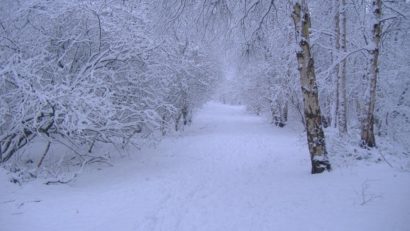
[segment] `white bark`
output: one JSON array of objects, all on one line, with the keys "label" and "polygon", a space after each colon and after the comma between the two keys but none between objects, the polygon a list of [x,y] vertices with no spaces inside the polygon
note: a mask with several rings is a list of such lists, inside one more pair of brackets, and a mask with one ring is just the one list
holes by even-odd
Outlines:
[{"label": "white bark", "polygon": [[372,25],[373,35],[372,39],[373,45],[373,50],[371,50],[371,54],[370,81],[370,97],[366,116],[363,122],[362,130],[361,135],[361,143],[363,147],[375,147],[376,145],[374,133],[374,113],[376,98],[376,92],[377,82],[379,71],[379,53],[381,38],[382,31],[381,24],[381,14],[382,16],[381,7],[381,0],[372,0],[373,13],[375,18],[374,24]]},{"label": "white bark", "polygon": [[[335,46],[338,54],[340,54],[340,0],[335,0],[335,31],[336,37],[335,42]],[[338,124],[339,113],[339,109],[340,103],[339,101],[340,99],[339,92],[340,94],[339,88],[340,90],[340,74],[339,76],[340,70],[340,66],[338,62],[336,65],[336,95],[335,100],[336,98],[335,107],[335,122],[334,124],[336,128]]]},{"label": "white bark", "polygon": [[323,172],[325,169],[330,170],[331,167],[327,157],[327,153],[324,134],[322,126],[322,119],[318,96],[318,90],[316,80],[314,64],[314,60],[310,50],[309,38],[311,21],[308,7],[305,1],[302,0],[301,3],[295,3],[293,9],[292,17],[295,24],[296,40],[299,44],[300,48],[297,52],[298,70],[299,68],[301,86],[304,100],[304,111],[306,128],[308,145],[312,164],[312,174]]},{"label": "white bark", "polygon": [[[339,134],[343,135],[347,133],[347,107],[346,84],[346,59],[342,60],[338,75],[338,83],[339,81],[338,88],[339,86],[338,93],[339,98],[338,100],[339,104],[338,109],[339,109],[338,116],[338,124]],[[341,50],[345,53],[347,52],[347,48],[346,21],[346,0],[342,0],[341,8],[338,9],[338,13],[341,17],[341,20],[338,21],[342,23],[340,34],[339,40],[340,39]]]}]

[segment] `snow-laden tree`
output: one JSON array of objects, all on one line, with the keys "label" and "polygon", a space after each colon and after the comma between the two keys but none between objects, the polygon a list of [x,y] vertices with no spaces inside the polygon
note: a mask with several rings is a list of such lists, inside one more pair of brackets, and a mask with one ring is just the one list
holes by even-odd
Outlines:
[{"label": "snow-laden tree", "polygon": [[94,145],[102,142],[122,147],[132,144],[139,146],[143,142],[179,126],[181,114],[185,125],[190,121],[192,110],[206,101],[214,87],[218,74],[205,50],[196,44],[181,50],[181,43],[174,39],[164,39],[155,28],[164,17],[156,13],[155,5],[162,2],[142,1],[135,2],[113,1],[108,3],[101,1],[59,1],[51,2],[39,0],[21,3],[7,2],[1,12],[7,12],[14,9],[14,14],[2,14],[0,48],[4,51],[0,55],[0,92],[1,96],[0,153],[0,162],[7,161],[26,145],[32,144],[36,140],[46,141],[46,150],[37,165],[40,166],[51,145],[61,144],[73,151],[76,160],[85,163],[102,159],[100,153],[92,153]]}]

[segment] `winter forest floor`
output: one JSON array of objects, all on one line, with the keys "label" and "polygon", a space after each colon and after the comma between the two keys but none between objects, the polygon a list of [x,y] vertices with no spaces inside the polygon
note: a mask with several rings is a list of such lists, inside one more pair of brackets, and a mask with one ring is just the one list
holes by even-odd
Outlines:
[{"label": "winter forest floor", "polygon": [[246,113],[243,107],[209,103],[197,113],[193,124],[180,135],[166,138],[155,148],[147,148],[116,162],[114,167],[105,167],[100,170],[88,169],[73,182],[61,185],[46,185],[39,179],[20,186],[8,182],[8,175],[4,170],[0,170],[0,231],[45,230],[85,230],[107,231],[150,230],[224,231],[235,230],[344,230],[390,230],[410,231],[410,173],[393,169],[383,162],[370,164],[363,162],[347,167],[336,167],[332,172],[315,175],[310,174],[308,153],[303,136],[289,128],[282,129],[274,128],[263,119]]}]

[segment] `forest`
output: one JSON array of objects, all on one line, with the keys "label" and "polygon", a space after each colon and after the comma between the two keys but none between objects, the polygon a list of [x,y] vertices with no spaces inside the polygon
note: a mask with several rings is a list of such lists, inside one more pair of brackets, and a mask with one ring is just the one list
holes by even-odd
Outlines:
[{"label": "forest", "polygon": [[[342,230],[344,220],[333,217],[328,222],[340,225],[328,229],[319,222],[301,221],[287,227],[290,218],[300,216],[304,206],[312,209],[309,220],[315,219],[319,201],[349,209],[354,214],[370,211],[363,219],[354,220],[349,230],[404,230],[409,227],[409,200],[405,199],[410,190],[410,2],[405,0],[33,0],[0,0],[0,181],[5,187],[0,190],[0,230],[28,230],[26,226],[19,226],[16,213],[33,222],[39,219],[34,214],[61,214],[55,204],[46,201],[54,195],[62,195],[58,202],[71,210],[90,209],[92,220],[103,214],[108,220],[118,199],[111,196],[98,194],[95,198],[109,201],[110,212],[100,214],[91,209],[100,205],[70,205],[71,198],[79,202],[88,200],[63,187],[85,188],[91,182],[92,194],[103,193],[103,185],[118,184],[128,201],[137,184],[141,183],[136,194],[146,208],[164,207],[153,212],[153,218],[138,220],[137,227],[127,215],[128,202],[121,202],[120,222],[105,226],[77,220],[80,230],[251,230],[274,230],[299,230],[303,227],[310,231],[319,226],[324,230]],[[252,198],[264,198],[270,194],[285,211],[285,216],[275,212],[260,199],[238,199],[238,208],[229,203],[229,193],[241,198],[236,191],[247,191],[254,187]],[[280,199],[285,192],[268,192],[267,185],[272,181],[285,188],[295,184],[300,192],[315,192],[312,200],[296,194]],[[34,230],[73,230],[74,226],[64,226],[60,218],[43,218]],[[358,208],[343,207],[338,197],[348,198],[357,192]],[[381,218],[374,211],[385,209],[387,218],[396,217],[382,226],[369,221]],[[196,208],[206,202],[222,205],[213,213],[214,206],[205,212]],[[284,223],[265,222],[254,215],[260,212]],[[238,215],[224,219],[224,208],[237,209]],[[337,181],[353,185],[354,192],[336,185]],[[27,208],[28,204],[38,204],[45,208]],[[153,186],[143,181],[157,177]],[[140,179],[131,184],[118,179]],[[142,210],[136,209],[136,215],[149,216]],[[192,212],[202,212],[202,219],[194,217]],[[185,211],[190,217],[171,215]],[[326,185],[334,185],[320,197]],[[376,206],[367,210],[359,210],[368,205]],[[223,184],[238,181],[229,188]],[[256,185],[255,178],[265,182]],[[46,213],[47,206],[55,208]],[[162,198],[161,192],[170,196]],[[241,211],[251,211],[253,215]]]}]

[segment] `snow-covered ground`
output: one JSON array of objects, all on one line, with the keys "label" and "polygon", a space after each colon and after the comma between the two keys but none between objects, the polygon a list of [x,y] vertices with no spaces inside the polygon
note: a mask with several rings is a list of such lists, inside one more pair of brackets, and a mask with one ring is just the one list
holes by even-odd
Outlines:
[{"label": "snow-covered ground", "polygon": [[342,230],[401,231],[410,230],[410,173],[392,169],[383,162],[376,164],[360,163],[350,167],[339,167],[329,173],[311,175],[307,148],[299,133],[288,128],[282,129],[272,127],[263,119],[247,114],[243,107],[209,103],[196,115],[193,125],[184,132],[182,136],[165,138],[158,147],[145,149],[115,163],[114,167],[90,170],[82,174],[72,183],[61,185],[44,185],[41,179],[19,186],[8,182],[8,176],[4,170],[0,170],[0,231],[39,230],[43,231],[86,230],[106,231],[150,230],[223,231],[254,230],[258,231],[269,230]]}]

